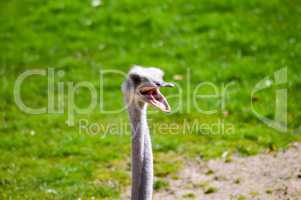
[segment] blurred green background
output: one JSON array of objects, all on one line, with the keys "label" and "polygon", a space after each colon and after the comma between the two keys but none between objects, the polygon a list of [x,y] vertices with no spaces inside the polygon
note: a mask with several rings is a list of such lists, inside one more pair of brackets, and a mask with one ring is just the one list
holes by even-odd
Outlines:
[{"label": "blurred green background", "polygon": [[[98,91],[103,91],[103,101],[98,98],[106,110],[122,108],[123,102],[120,86],[123,80],[123,76],[105,76],[103,90],[99,86],[99,71],[109,69],[119,70],[126,73],[131,65],[158,66],[166,72],[166,80],[173,81],[183,90],[181,101],[176,98],[169,98],[171,106],[178,109],[174,113],[167,115],[150,109],[151,124],[162,123],[176,123],[181,127],[173,132],[152,131],[155,160],[156,190],[161,189],[166,176],[173,176],[184,164],[182,159],[207,159],[219,157],[225,152],[229,154],[250,155],[265,151],[273,151],[286,147],[290,142],[299,140],[298,131],[283,133],[268,127],[255,117],[251,110],[251,91],[260,80],[267,76],[273,81],[273,73],[285,67],[288,71],[288,115],[289,129],[293,130],[298,128],[301,117],[300,91],[301,83],[301,22],[301,2],[297,0],[272,0],[268,1],[254,0],[172,0],[163,1],[153,0],[138,1],[132,0],[75,1],[67,0],[12,0],[0,2],[0,143],[0,199],[92,199],[118,199],[120,194],[130,183],[130,129],[112,132],[103,129],[93,134],[80,130],[79,123],[81,119],[104,126],[127,123],[127,111],[110,114],[101,113],[99,106],[87,114],[76,114],[74,126],[67,126],[67,82],[79,83],[84,80],[92,83]],[[55,84],[64,83],[65,114],[50,114],[30,115],[23,112],[16,106],[13,95],[15,80],[20,74],[29,69],[49,69],[65,71],[63,77],[56,76]],[[186,69],[190,69],[190,86],[192,90],[200,82],[209,81],[221,88],[222,84],[234,83],[227,92],[227,101],[224,111],[217,106],[221,104],[219,99],[202,99],[197,102],[205,109],[218,109],[217,113],[210,115],[200,113],[194,108],[192,99],[187,100],[188,91],[186,87],[188,78]],[[33,76],[26,80],[22,87],[22,97],[27,105],[34,107],[47,106],[47,77]],[[195,130],[185,135],[183,121],[194,123],[195,119],[199,124],[214,124],[220,120],[233,125],[233,132],[227,135],[213,134]],[[253,97],[256,110],[264,116],[273,118],[274,114],[276,85]],[[85,88],[76,92],[75,101],[79,107],[86,107],[92,99]],[[162,91],[168,96],[180,93],[177,89]],[[212,94],[212,88],[208,87],[198,91],[204,94]]]}]

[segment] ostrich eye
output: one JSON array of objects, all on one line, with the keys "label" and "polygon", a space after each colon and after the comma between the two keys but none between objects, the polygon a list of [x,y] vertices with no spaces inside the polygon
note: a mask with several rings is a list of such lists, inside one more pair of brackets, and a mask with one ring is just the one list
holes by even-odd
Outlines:
[{"label": "ostrich eye", "polygon": [[135,74],[131,74],[130,77],[130,78],[134,84],[136,86],[141,83],[141,79],[139,75]]}]

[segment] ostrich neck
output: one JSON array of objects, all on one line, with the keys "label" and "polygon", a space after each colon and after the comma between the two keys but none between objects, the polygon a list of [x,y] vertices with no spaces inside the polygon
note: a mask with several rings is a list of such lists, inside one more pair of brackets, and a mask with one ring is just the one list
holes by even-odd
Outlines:
[{"label": "ostrich neck", "polygon": [[147,105],[145,104],[141,105],[130,105],[128,109],[131,122],[132,126],[132,135],[133,137],[145,134],[145,133],[149,133],[149,130],[147,122]]},{"label": "ostrich neck", "polygon": [[141,105],[130,105],[128,109],[131,122],[132,126],[132,200],[152,200],[153,176],[153,160],[151,142],[147,120],[147,104]]}]

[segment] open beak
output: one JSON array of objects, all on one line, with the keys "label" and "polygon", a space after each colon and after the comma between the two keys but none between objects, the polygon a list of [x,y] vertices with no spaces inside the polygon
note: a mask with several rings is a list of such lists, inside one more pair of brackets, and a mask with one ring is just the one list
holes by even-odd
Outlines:
[{"label": "open beak", "polygon": [[[147,102],[152,105],[160,109],[161,111],[166,112],[170,112],[171,110],[169,105],[166,99],[162,93],[161,95],[161,93],[158,86],[142,86],[139,91],[141,95],[145,97]],[[171,83],[164,83],[160,84],[160,87],[171,87],[175,86]]]}]

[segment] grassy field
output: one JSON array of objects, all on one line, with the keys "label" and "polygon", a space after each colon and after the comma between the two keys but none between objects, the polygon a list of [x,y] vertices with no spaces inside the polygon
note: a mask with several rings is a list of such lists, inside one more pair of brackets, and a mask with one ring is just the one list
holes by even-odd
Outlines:
[{"label": "grassy field", "polygon": [[[285,67],[288,71],[288,82],[285,86],[288,90],[288,120],[290,129],[297,129],[301,118],[300,90],[301,84],[301,22],[301,2],[296,0],[245,1],[233,0],[182,0],[170,1],[147,0],[142,2],[131,0],[104,0],[100,6],[92,6],[91,1],[52,0],[0,1],[0,112],[0,199],[92,199],[118,198],[122,189],[130,184],[130,130],[118,127],[127,123],[127,111],[107,114],[99,110],[99,105],[88,114],[76,114],[73,127],[66,124],[68,117],[68,103],[64,108],[64,114],[48,114],[30,115],[23,112],[16,106],[13,94],[15,81],[20,74],[29,69],[42,69],[53,68],[57,71],[64,71],[64,76],[56,76],[54,84],[64,83],[65,94],[62,103],[69,100],[67,83],[71,81],[76,84],[87,80],[98,90],[98,99],[106,110],[122,108],[123,102],[120,86],[124,77],[119,75],[105,76],[103,91],[99,85],[99,70],[115,69],[126,72],[133,63],[148,66],[160,66],[166,73],[166,79],[174,82],[182,89],[181,98],[170,96],[179,93],[179,88],[163,91],[168,96],[171,106],[177,110],[169,115],[151,110],[149,117],[153,126],[159,123],[176,123],[179,127],[173,131],[156,128],[152,129],[153,144],[155,155],[156,190],[164,186],[164,176],[173,175],[183,165],[180,158],[186,157],[191,159],[200,158],[207,159],[219,157],[225,152],[232,154],[251,155],[267,150],[272,151],[286,147],[290,142],[300,140],[299,131],[283,133],[269,127],[256,118],[251,109],[251,91],[260,80],[268,76],[273,80],[273,73]],[[226,95],[227,99],[225,107],[221,109],[221,100],[216,98],[198,100],[198,105],[207,110],[217,109],[215,114],[206,114],[198,112],[193,104],[192,92],[199,82],[208,81],[216,85],[220,91],[223,84],[231,84]],[[27,105],[36,108],[47,105],[47,78],[43,76],[34,76],[26,80],[22,87],[22,97]],[[256,110],[266,117],[273,118],[275,103],[274,86],[253,98]],[[191,124],[195,123],[213,126],[221,120],[233,127],[231,134],[216,134],[216,127],[211,131],[193,129],[187,132],[185,123]],[[91,99],[87,90],[83,89],[76,92],[75,101],[79,107],[86,107]],[[81,120],[87,120],[90,125],[97,124],[111,129],[102,128],[97,131],[89,131],[80,129]],[[212,94],[212,87],[204,87],[198,93]],[[112,125],[118,126],[116,131]]]}]

